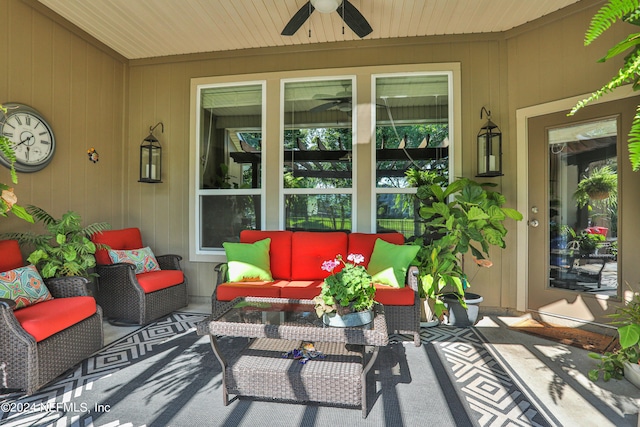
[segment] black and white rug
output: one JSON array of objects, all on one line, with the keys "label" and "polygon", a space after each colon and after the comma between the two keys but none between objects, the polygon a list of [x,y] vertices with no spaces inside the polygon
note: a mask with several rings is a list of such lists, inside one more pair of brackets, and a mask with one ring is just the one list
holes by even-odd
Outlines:
[{"label": "black and white rug", "polygon": [[[307,405],[240,398],[233,399],[227,407],[223,406],[220,367],[211,349],[208,338],[196,336],[195,327],[207,315],[177,312],[167,318],[144,327],[109,345],[66,375],[29,397],[20,394],[0,395],[0,425],[13,426],[252,426],[392,425],[397,426],[435,425],[440,426],[553,426],[559,424],[525,389],[508,375],[476,328],[452,328],[443,326],[422,329],[423,346],[416,348],[408,337],[394,336],[390,345],[382,350],[370,374],[368,394],[369,408],[367,418],[363,419],[360,409],[311,404]],[[219,344],[231,351],[243,344],[241,339],[223,338]]]}]

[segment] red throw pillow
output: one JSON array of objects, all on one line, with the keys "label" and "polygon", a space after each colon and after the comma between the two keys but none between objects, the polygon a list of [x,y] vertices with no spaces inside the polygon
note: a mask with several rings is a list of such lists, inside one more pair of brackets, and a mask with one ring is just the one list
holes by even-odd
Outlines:
[{"label": "red throw pillow", "polygon": [[344,232],[310,232],[301,231],[293,233],[292,239],[292,271],[291,280],[316,280],[326,278],[330,273],[321,269],[323,261],[332,260],[338,255],[342,255],[346,259],[347,255],[347,234]]}]

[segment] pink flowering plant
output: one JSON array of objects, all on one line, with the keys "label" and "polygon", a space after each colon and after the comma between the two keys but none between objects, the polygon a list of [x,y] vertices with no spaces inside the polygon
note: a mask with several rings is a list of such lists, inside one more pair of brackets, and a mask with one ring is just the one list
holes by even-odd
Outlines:
[{"label": "pink flowering plant", "polygon": [[[324,313],[335,312],[342,315],[351,312],[365,311],[372,308],[374,302],[375,288],[370,277],[363,265],[364,255],[351,253],[347,257],[347,262],[344,261],[341,255],[337,255],[335,259],[324,261],[321,268],[331,273],[325,280],[322,286],[321,293],[314,300],[316,304],[316,311],[319,317]],[[344,267],[340,270],[335,272],[340,265]]]}]

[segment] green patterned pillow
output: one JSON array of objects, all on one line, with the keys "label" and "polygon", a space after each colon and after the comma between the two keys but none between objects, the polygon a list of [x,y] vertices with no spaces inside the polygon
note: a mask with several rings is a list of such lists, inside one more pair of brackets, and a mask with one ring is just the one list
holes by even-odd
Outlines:
[{"label": "green patterned pillow", "polygon": [[16,302],[16,309],[29,306],[44,301],[49,300],[53,298],[36,268],[33,264],[27,266],[0,273],[0,298],[10,299]]},{"label": "green patterned pillow", "polygon": [[130,250],[114,250],[112,249],[108,251],[110,258],[113,263],[127,263],[135,265],[135,274],[139,274],[154,271],[159,271],[160,269],[158,262],[149,246],[140,249]]}]

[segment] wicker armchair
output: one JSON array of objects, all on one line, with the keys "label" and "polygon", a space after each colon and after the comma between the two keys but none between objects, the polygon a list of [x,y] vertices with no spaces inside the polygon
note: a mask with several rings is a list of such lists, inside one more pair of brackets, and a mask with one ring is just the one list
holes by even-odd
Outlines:
[{"label": "wicker armchair", "polygon": [[[24,390],[29,395],[73,367],[78,363],[102,348],[103,344],[102,310],[96,305],[95,313],[48,337],[38,341],[34,336],[27,332],[18,319],[16,313],[29,310],[32,322],[39,320],[33,318],[34,308],[43,312],[57,312],[65,316],[64,307],[74,307],[79,302],[86,302],[86,298],[90,296],[86,288],[87,280],[80,277],[46,279],[46,285],[54,299],[38,303],[32,306],[13,311],[16,303],[8,299],[0,299],[0,388],[11,390]],[[13,240],[0,241],[0,272],[9,271],[24,265],[17,241]]]},{"label": "wicker armchair", "polygon": [[[126,263],[112,263],[107,250],[99,248],[96,253],[96,272],[99,276],[97,280],[97,300],[103,309],[105,317],[115,324],[136,324],[143,325],[188,305],[187,279],[182,272],[179,261],[183,258],[178,255],[167,255],[155,256],[160,267],[160,271],[136,274],[134,265]],[[128,229],[102,231],[102,233],[94,234],[92,238],[94,242],[106,245],[111,249],[120,250],[131,250],[143,248],[141,235],[139,228],[126,228]],[[153,287],[146,286],[151,280]],[[149,281],[149,275],[153,275]]]}]

